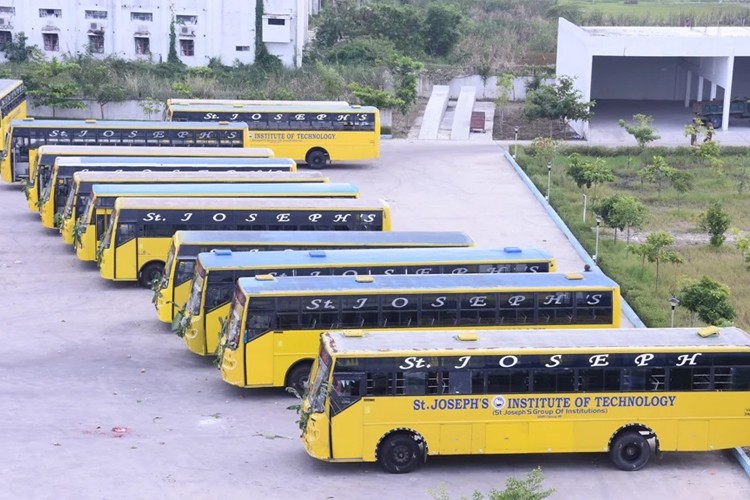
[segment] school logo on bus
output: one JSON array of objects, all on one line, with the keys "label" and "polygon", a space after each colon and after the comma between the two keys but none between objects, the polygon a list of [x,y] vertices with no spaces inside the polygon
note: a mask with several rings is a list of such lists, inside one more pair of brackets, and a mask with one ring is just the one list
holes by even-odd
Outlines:
[{"label": "school logo on bus", "polygon": [[505,407],[506,401],[504,397],[502,396],[495,396],[492,401],[492,405],[494,410],[501,410]]}]

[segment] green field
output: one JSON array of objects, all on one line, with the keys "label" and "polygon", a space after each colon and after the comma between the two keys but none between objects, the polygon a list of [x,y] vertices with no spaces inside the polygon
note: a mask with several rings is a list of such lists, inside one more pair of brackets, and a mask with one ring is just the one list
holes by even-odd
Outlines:
[{"label": "green field", "polygon": [[[750,157],[739,148],[724,156],[724,170],[719,172],[697,161],[688,148],[660,149],[653,152],[663,154],[672,167],[691,172],[695,177],[693,188],[682,197],[671,187],[664,188],[660,197],[654,185],[643,183],[637,173],[642,164],[635,148],[622,148],[608,153],[599,148],[589,151],[590,157],[606,155],[605,162],[612,167],[616,177],[615,182],[582,191],[566,173],[568,151],[553,158],[551,204],[591,255],[595,253],[595,214],[591,208],[596,200],[619,193],[635,196],[649,208],[649,218],[645,226],[631,235],[631,243],[643,242],[652,231],[666,231],[676,238],[675,248],[686,261],[681,265],[662,264],[658,289],[655,283],[655,266],[646,262],[643,271],[640,257],[628,253],[625,232],[618,232],[616,244],[613,229],[600,224],[599,264],[606,273],[621,284],[625,297],[648,326],[670,326],[669,298],[685,279],[708,276],[730,287],[733,305],[738,313],[735,324],[744,328],[750,327],[750,272],[746,269],[743,257],[730,238],[717,250],[708,245],[708,235],[698,230],[698,219],[712,201],[720,201],[732,219],[731,227],[737,227],[745,234],[750,228],[750,198],[747,185],[739,194],[740,179],[744,171],[750,177]],[[518,162],[544,194],[547,188],[547,173],[546,160],[530,154],[534,151],[527,149],[518,153]],[[688,312],[678,307],[675,326],[690,326]],[[582,221],[582,193],[588,196],[587,221]]]},{"label": "green field", "polygon": [[561,0],[560,5],[566,7],[572,7],[579,10],[587,25],[598,20],[606,25],[616,24],[633,25],[637,24],[652,25],[666,24],[673,25],[682,25],[686,19],[692,20],[694,26],[721,24],[740,24],[739,20],[750,16],[750,3],[722,3],[715,1],[692,2],[648,1],[641,0],[636,4],[626,4],[621,0],[598,0],[591,2],[583,0]]}]

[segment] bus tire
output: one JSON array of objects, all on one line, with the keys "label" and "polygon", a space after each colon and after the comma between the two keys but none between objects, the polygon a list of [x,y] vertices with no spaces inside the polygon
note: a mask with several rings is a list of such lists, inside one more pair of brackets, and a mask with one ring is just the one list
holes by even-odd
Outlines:
[{"label": "bus tire", "polygon": [[151,262],[142,268],[139,274],[139,281],[140,285],[146,288],[152,288],[152,284],[156,279],[160,279],[164,272],[164,264],[159,262]]},{"label": "bus tire", "polygon": [[712,126],[716,129],[720,128],[721,127],[723,116],[714,115],[710,117],[709,121]]},{"label": "bus tire", "polygon": [[300,362],[288,373],[286,387],[294,389],[300,397],[305,393],[309,380],[309,376],[311,368],[311,362]]},{"label": "bus tire", "polygon": [[616,467],[624,471],[636,471],[642,469],[648,462],[651,456],[651,448],[646,438],[637,431],[626,431],[617,436],[613,441],[610,447],[610,458]]},{"label": "bus tire", "polygon": [[423,461],[423,447],[415,435],[411,433],[398,432],[385,438],[380,444],[378,448],[378,460],[383,468],[390,473],[408,473],[418,468]]},{"label": "bus tire", "polygon": [[323,150],[312,150],[307,154],[306,159],[307,166],[310,168],[317,168],[315,169],[325,168],[326,164],[328,160],[328,154]]}]

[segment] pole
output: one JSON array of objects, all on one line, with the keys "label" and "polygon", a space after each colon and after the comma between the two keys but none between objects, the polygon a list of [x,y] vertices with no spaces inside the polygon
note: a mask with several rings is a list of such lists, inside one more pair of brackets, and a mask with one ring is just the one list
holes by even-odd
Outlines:
[{"label": "pole", "polygon": [[583,198],[583,208],[582,219],[585,224],[586,221],[587,201],[587,195],[584,193],[582,194]]},{"label": "pole", "polygon": [[550,198],[551,180],[551,170],[552,166],[551,161],[548,161],[547,165],[548,171],[548,175],[547,192],[546,199],[549,203]]},{"label": "pole", "polygon": [[672,305],[671,308],[671,327],[674,328],[675,309],[675,305]]},{"label": "pole", "polygon": [[593,257],[594,263],[595,261],[598,266],[599,243],[600,226],[601,218],[598,214],[596,220],[596,234],[595,253]]},{"label": "pole", "polygon": [[519,129],[517,126],[514,129],[514,147],[513,158],[516,159],[517,157],[517,145]]}]

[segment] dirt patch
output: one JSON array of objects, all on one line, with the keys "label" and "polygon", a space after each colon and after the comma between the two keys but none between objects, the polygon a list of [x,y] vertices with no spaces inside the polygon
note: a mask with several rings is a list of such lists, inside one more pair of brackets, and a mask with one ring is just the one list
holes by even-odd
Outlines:
[{"label": "dirt patch", "polygon": [[532,140],[537,137],[551,137],[556,140],[573,140],[582,139],[569,127],[562,128],[558,120],[541,119],[531,120],[525,117],[523,113],[524,102],[512,102],[503,108],[497,107],[494,120],[493,140],[515,140],[515,128],[518,127],[518,140]]},{"label": "dirt patch", "polygon": [[391,133],[394,138],[407,138],[410,128],[414,125],[417,120],[423,113],[428,101],[427,99],[419,99],[415,105],[410,108],[407,115],[402,114],[399,110],[393,110],[392,121],[392,129]]}]

